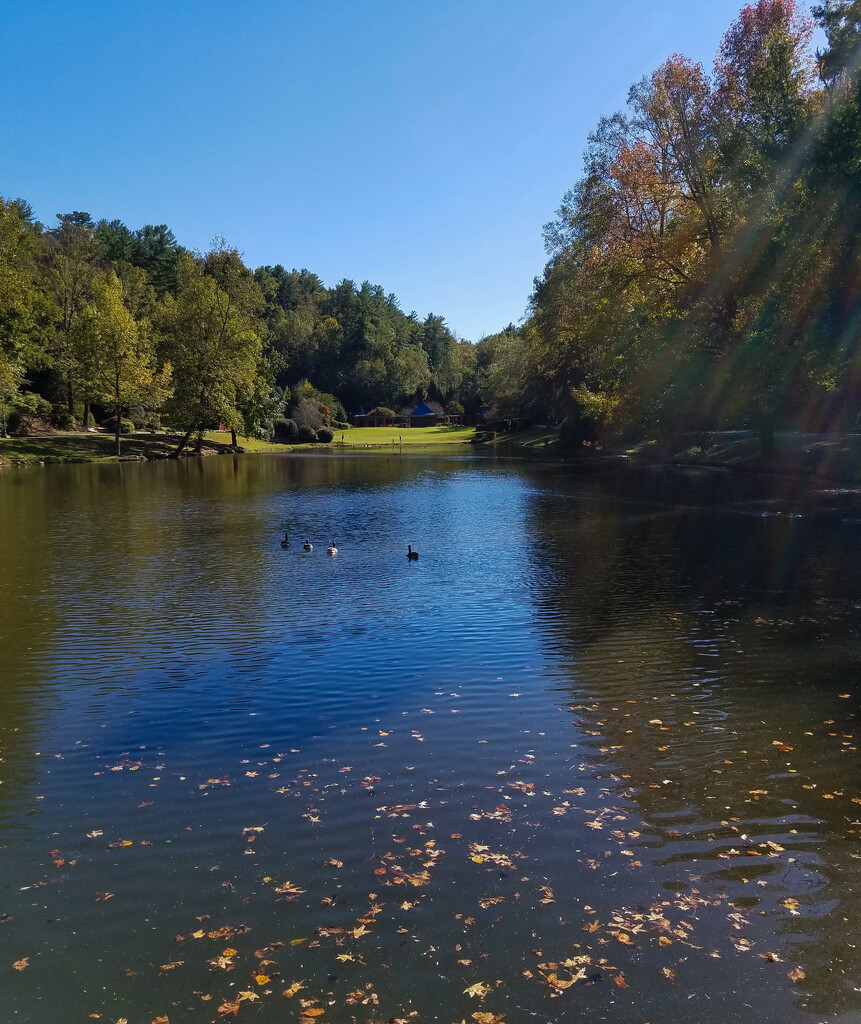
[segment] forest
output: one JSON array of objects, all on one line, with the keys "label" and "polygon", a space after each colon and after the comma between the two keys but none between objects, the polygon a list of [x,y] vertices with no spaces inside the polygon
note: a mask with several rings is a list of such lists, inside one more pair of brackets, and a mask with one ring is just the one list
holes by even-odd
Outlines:
[{"label": "forest", "polygon": [[[180,453],[195,435],[215,424],[265,439],[279,417],[310,426],[332,425],[375,407],[398,411],[426,398],[453,412],[483,410],[526,423],[561,423],[560,439],[579,445],[604,436],[655,436],[729,429],[755,429],[769,451],[777,429],[852,430],[859,428],[861,305],[861,0],[825,0],[807,14],[792,0],[756,0],[728,27],[710,71],[677,53],[631,87],[626,108],[601,119],[589,137],[582,172],[544,231],[548,261],[534,284],[523,321],[474,343],[457,337],[441,315],[408,313],[381,286],[344,280],[328,288],[313,272],[276,265],[248,268],[238,250],[219,238],[207,253],[189,252],[165,224],[135,229],[76,210],[42,225],[24,199],[0,199],[0,433],[22,431],[39,419],[66,431],[107,419],[119,436],[125,417],[177,433]],[[811,43],[817,24],[826,43],[819,49]]]}]

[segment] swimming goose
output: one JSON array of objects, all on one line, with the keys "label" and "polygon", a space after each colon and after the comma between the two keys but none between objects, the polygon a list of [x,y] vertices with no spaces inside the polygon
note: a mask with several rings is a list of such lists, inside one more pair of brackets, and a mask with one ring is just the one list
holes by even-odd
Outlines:
[{"label": "swimming goose", "polygon": [[291,545],[289,538],[288,533],[285,532],[284,538],[281,542],[281,548],[288,549]]},{"label": "swimming goose", "polygon": [[408,552],[407,556],[408,560],[418,560],[419,557],[418,552],[414,552],[411,547],[411,545],[408,545]]},{"label": "swimming goose", "polygon": [[313,546],[308,538],[305,542],[303,547],[306,552],[310,552],[313,551]]},{"label": "swimming goose", "polygon": [[333,538],[331,545],[327,549],[327,555],[333,556],[338,554],[338,550],[335,544],[335,540]]}]

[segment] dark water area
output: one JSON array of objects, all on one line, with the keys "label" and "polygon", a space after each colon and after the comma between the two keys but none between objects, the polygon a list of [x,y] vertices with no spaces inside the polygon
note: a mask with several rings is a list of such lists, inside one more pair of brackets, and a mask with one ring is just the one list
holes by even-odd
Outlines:
[{"label": "dark water area", "polygon": [[173,463],[61,466],[0,473],[0,1021],[17,1022],[404,1021],[611,1022],[861,1022],[861,784],[857,738],[861,652],[861,502],[856,495],[712,474],[657,471],[584,473],[549,463],[466,456],[224,457]]}]

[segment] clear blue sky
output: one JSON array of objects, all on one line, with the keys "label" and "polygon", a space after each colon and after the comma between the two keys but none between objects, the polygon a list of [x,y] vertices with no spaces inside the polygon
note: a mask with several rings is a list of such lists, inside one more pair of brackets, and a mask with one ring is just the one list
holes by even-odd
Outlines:
[{"label": "clear blue sky", "polygon": [[254,266],[267,263],[310,268],[331,285],[344,277],[375,282],[397,295],[403,309],[442,314],[461,336],[474,340],[523,316],[534,276],[544,268],[541,229],[580,170],[586,135],[600,116],[623,106],[629,85],[677,51],[710,65],[723,32],[736,15],[742,0],[305,0],[149,0],[143,4],[122,0],[12,0],[4,6],[0,50],[3,117],[0,123],[0,195],[26,197],[44,222],[75,208],[135,226],[166,222],[185,246],[204,249],[220,233]]}]

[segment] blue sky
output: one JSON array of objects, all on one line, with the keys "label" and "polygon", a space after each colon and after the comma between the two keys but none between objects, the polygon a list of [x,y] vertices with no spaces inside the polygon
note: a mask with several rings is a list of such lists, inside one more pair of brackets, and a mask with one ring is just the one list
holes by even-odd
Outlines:
[{"label": "blue sky", "polygon": [[534,276],[544,268],[541,229],[579,173],[587,134],[600,116],[623,106],[629,85],[677,51],[710,66],[722,34],[738,12],[742,0],[237,0],[151,0],[143,5],[120,0],[24,0],[5,4],[0,42],[0,80],[4,114],[0,128],[0,195],[26,197],[44,222],[75,208],[129,224],[167,223],[186,247],[203,249],[219,233],[242,252],[250,266],[275,263],[312,269],[330,285],[345,277],[380,284],[409,311],[441,313],[459,335],[474,340],[523,317]]}]

